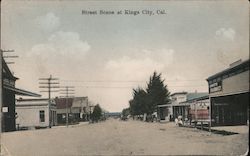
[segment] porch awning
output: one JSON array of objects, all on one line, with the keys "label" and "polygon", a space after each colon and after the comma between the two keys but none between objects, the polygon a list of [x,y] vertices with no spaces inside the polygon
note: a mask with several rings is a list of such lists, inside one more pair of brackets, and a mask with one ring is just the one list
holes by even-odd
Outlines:
[{"label": "porch awning", "polygon": [[165,104],[163,105],[159,105],[156,107],[171,107],[173,105],[169,104]]},{"label": "porch awning", "polygon": [[30,96],[37,97],[41,97],[41,95],[39,94],[34,93],[21,89],[16,88],[12,86],[6,85],[3,86],[3,87],[8,90],[14,91],[16,95]]},{"label": "porch awning", "polygon": [[192,104],[190,103],[181,103],[177,104],[174,104],[172,105],[173,107],[178,106],[190,106]]}]

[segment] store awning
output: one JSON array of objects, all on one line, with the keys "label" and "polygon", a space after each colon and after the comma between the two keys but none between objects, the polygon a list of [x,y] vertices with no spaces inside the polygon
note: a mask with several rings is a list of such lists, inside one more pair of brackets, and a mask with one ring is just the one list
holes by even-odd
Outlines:
[{"label": "store awning", "polygon": [[30,96],[35,97],[41,97],[41,95],[39,94],[34,93],[21,89],[16,88],[12,86],[6,85],[3,86],[3,87],[8,90],[14,91],[16,95]]},{"label": "store awning", "polygon": [[190,103],[181,103],[177,104],[173,104],[172,106],[174,107],[179,106],[190,106],[192,104]]}]

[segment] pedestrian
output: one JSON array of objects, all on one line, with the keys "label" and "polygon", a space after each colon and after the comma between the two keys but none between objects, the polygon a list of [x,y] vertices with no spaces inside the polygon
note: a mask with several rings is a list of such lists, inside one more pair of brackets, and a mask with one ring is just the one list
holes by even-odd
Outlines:
[{"label": "pedestrian", "polygon": [[175,118],[175,124],[178,125],[178,120],[179,119]]}]

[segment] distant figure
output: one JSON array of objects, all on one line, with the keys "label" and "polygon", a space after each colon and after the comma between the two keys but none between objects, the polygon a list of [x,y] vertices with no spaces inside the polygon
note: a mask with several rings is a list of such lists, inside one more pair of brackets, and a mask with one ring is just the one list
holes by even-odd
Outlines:
[{"label": "distant figure", "polygon": [[175,118],[175,124],[178,125],[178,120],[179,119]]},{"label": "distant figure", "polygon": [[181,126],[183,126],[183,122],[182,119],[178,121],[178,125]]}]

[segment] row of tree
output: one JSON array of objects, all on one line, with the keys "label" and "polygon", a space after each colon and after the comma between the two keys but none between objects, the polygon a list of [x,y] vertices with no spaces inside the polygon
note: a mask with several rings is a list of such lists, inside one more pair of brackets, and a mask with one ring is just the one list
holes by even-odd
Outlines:
[{"label": "row of tree", "polygon": [[132,98],[129,102],[129,108],[124,109],[123,111],[124,113],[129,111],[132,116],[145,114],[150,115],[154,112],[157,111],[157,106],[160,105],[170,102],[170,93],[168,90],[167,85],[164,84],[164,79],[163,81],[161,77],[161,73],[159,74],[157,74],[157,72],[154,72],[152,76],[151,75],[149,81],[147,84],[146,90],[141,87],[139,87],[135,89],[133,89],[133,100]]}]

